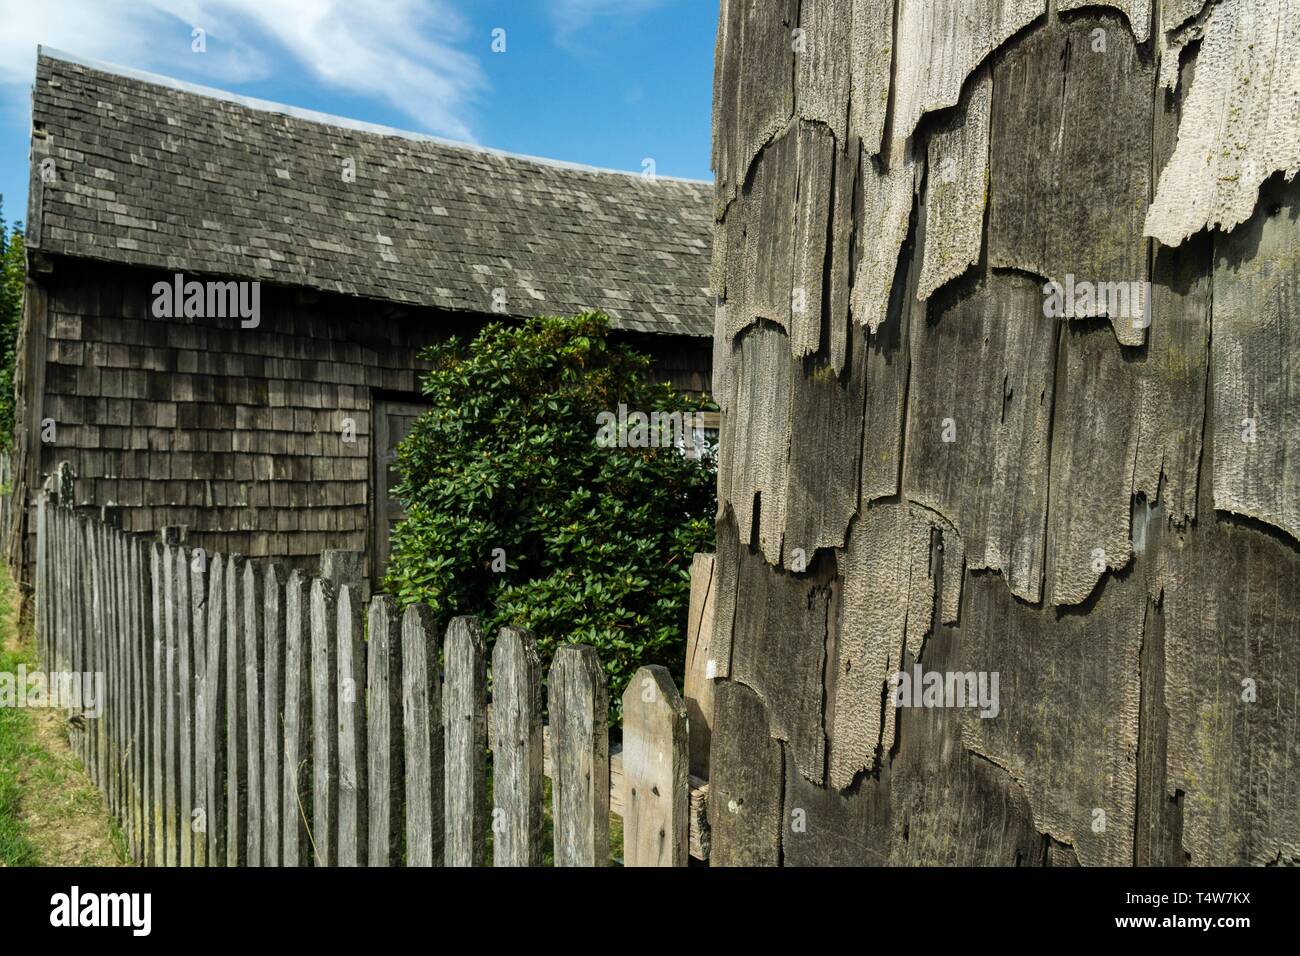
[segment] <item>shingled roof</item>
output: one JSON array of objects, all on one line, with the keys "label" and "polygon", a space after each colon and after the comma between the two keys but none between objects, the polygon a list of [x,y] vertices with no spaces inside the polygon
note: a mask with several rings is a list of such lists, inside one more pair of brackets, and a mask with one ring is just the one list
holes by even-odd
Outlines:
[{"label": "shingled roof", "polygon": [[[707,183],[600,170],[517,156],[317,114],[43,51],[39,52],[34,93],[29,246],[46,253],[195,273],[245,278],[448,310],[493,313],[493,289],[504,289],[506,314],[563,314],[596,307],[608,312],[617,328],[668,334],[712,335],[713,314],[707,289],[712,227],[712,186]],[[39,165],[53,157],[55,180],[43,183]],[[355,182],[343,180],[346,160],[354,162]]]}]

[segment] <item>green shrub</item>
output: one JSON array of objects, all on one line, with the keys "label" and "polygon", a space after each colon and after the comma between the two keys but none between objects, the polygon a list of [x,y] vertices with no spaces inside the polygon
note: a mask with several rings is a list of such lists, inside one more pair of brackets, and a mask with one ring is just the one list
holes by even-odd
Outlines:
[{"label": "green shrub", "polygon": [[490,324],[472,341],[454,339],[428,348],[423,357],[433,364],[421,387],[434,408],[417,420],[398,450],[399,495],[408,516],[395,530],[386,586],[403,603],[423,602],[434,609],[442,628],[455,614],[479,614],[489,641],[503,624],[533,629],[546,665],[562,642],[588,643],[597,649],[607,673],[612,711],[635,668],[657,662],[682,675],[692,553],[712,550],[715,497],[712,457],[692,461],[675,448],[602,447],[597,441],[597,415],[619,409],[670,412],[699,410],[667,385],[651,383],[649,358],[608,339],[608,318],[592,312],[570,318],[538,318],[521,325]]},{"label": "green shrub", "polygon": [[2,213],[2,200],[0,200],[0,450],[9,450],[12,446],[15,418],[14,378],[17,354],[17,341],[20,325],[25,272],[25,257],[21,224],[16,224],[7,234]]}]

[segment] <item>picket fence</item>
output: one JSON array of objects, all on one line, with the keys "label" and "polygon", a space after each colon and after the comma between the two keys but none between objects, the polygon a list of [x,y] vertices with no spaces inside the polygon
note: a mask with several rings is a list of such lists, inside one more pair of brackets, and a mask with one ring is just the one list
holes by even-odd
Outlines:
[{"label": "picket fence", "polygon": [[[560,648],[550,669],[544,722],[541,664],[530,632],[503,628],[491,654],[493,700],[487,701],[487,653],[476,618],[453,619],[440,646],[428,607],[410,606],[400,613],[391,597],[375,595],[363,610],[355,552],[325,552],[319,578],[242,558],[185,549],[173,531],[158,538],[128,534],[103,519],[60,504],[57,489],[37,498],[36,626],[39,653],[47,670],[105,675],[105,693],[69,719],[73,744],[117,820],[136,863],[161,866],[377,866],[486,865],[507,866],[537,866],[543,862],[543,775],[552,779],[553,860],[556,866],[607,866],[610,810],[623,817],[623,865],[680,866],[708,854],[707,783],[690,775],[687,707],[664,667],[640,668],[623,698],[622,748],[610,753],[606,681],[595,649],[577,644]],[[68,503],[71,476],[65,472],[60,486]]]}]

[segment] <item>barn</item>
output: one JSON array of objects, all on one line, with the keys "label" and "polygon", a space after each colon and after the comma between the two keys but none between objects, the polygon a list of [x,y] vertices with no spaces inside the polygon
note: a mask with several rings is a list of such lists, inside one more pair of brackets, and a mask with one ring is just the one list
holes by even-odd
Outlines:
[{"label": "barn", "polygon": [[[713,202],[712,184],[601,170],[506,154],[250,99],[41,49],[33,94],[28,283],[19,353],[14,501],[26,504],[64,460],[74,469],[76,505],[112,509],[130,532],[182,527],[193,547],[275,559],[309,571],[326,547],[362,551],[369,580],[381,572],[398,506],[389,493],[393,448],[422,407],[418,384],[421,347],[447,335],[471,333],[488,321],[601,309],[610,315],[615,334],[652,355],[658,375],[688,394],[708,391],[713,313],[708,287]],[[29,523],[21,520],[11,546],[18,564],[31,567]]]}]

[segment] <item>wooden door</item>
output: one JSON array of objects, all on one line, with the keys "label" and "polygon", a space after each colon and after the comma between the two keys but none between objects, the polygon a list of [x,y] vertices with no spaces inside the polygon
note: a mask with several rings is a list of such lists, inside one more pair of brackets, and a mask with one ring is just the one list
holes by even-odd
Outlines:
[{"label": "wooden door", "polygon": [[428,410],[429,406],[421,403],[376,398],[373,404],[373,512],[371,579],[373,589],[379,591],[391,549],[391,533],[394,526],[406,516],[401,502],[393,495],[393,490],[401,479],[396,469],[396,447],[408,434],[416,418]]}]

